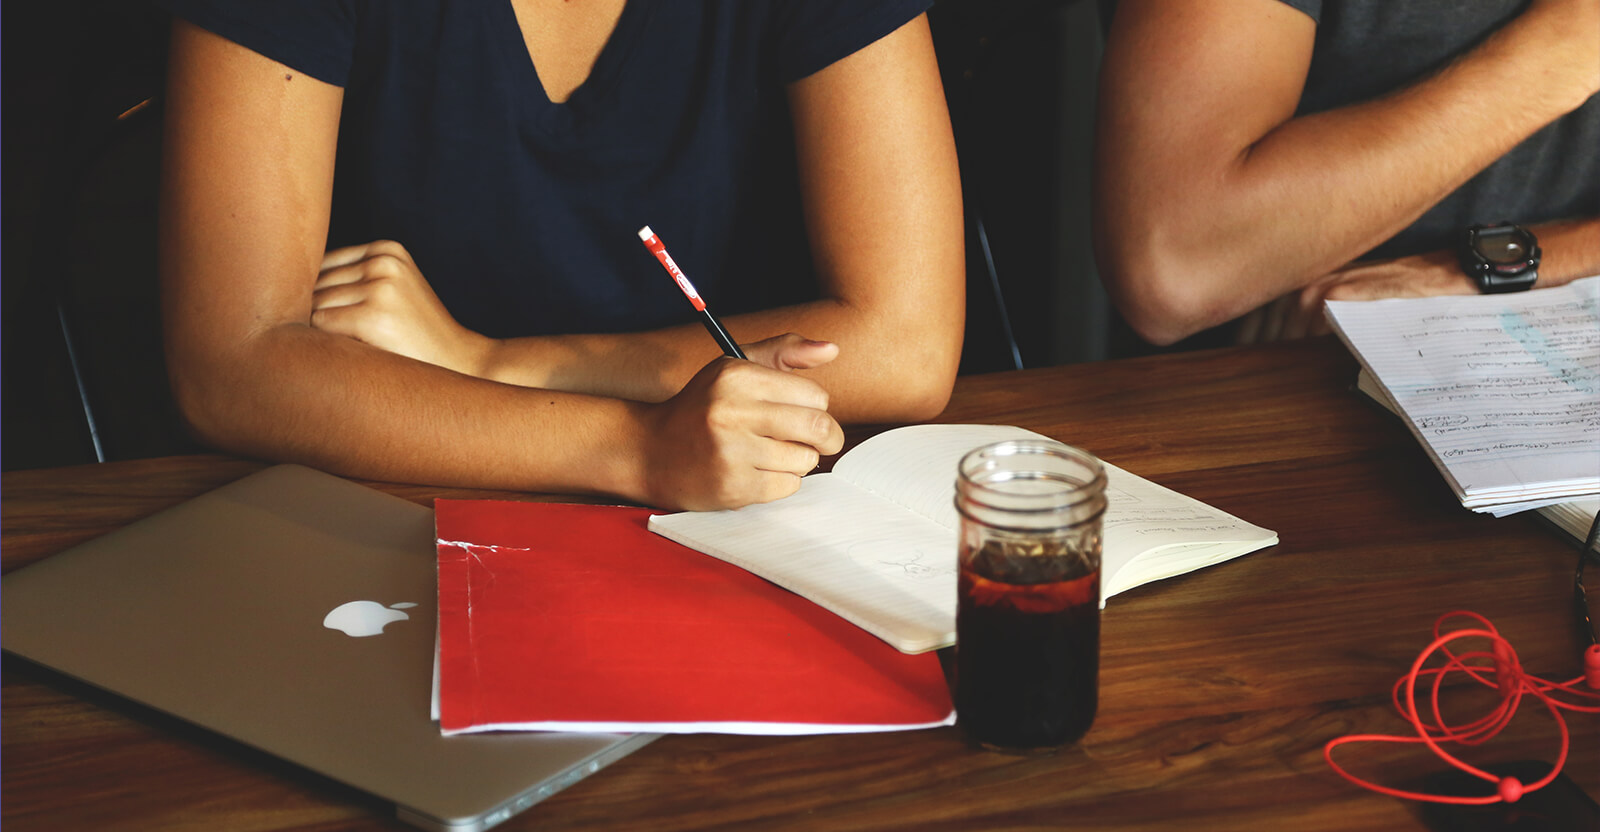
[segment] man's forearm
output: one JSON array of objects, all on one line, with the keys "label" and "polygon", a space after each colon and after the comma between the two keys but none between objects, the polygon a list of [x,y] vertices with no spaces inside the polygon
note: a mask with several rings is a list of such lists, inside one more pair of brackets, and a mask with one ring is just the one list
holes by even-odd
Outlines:
[{"label": "man's forearm", "polygon": [[[1540,34],[1552,20],[1525,16],[1512,22],[1483,45],[1428,80],[1384,98],[1291,121],[1254,145],[1232,172],[1233,181],[1251,195],[1259,216],[1289,216],[1291,223],[1267,223],[1239,236],[1252,238],[1264,258],[1282,258],[1268,272],[1299,286],[1369,250],[1410,225],[1423,213],[1538,130],[1580,105],[1584,97],[1551,81],[1571,72],[1542,45]],[[1503,95],[1519,101],[1511,113],[1493,101]],[[1289,191],[1277,188],[1278,183],[1296,183]]]},{"label": "man's forearm", "polygon": [[[1429,208],[1538,129],[1579,105],[1592,92],[1596,79],[1582,76],[1585,46],[1560,27],[1579,24],[1554,5],[1538,4],[1439,74],[1380,99],[1276,123],[1252,101],[1255,90],[1237,80],[1267,72],[1268,66],[1230,66],[1231,58],[1215,56],[1228,46],[1194,47],[1195,74],[1235,79],[1224,99],[1191,106],[1167,101],[1159,106],[1181,110],[1174,123],[1164,125],[1134,105],[1109,105],[1114,117],[1127,120],[1121,132],[1136,139],[1132,152],[1111,147],[1119,121],[1101,138],[1110,171],[1100,182],[1100,249],[1120,302],[1136,327],[1154,340],[1171,340],[1230,319],[1320,278],[1408,226]],[[1286,107],[1289,90],[1279,83],[1275,107]],[[1499,106],[1507,98],[1519,102],[1515,109]],[[1251,118],[1270,121],[1251,128]]]}]

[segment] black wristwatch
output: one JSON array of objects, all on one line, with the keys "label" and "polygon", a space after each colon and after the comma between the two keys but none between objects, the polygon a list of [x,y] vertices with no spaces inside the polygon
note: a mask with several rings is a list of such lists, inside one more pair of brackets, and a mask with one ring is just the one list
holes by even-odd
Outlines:
[{"label": "black wristwatch", "polygon": [[1533,287],[1536,281],[1541,252],[1534,234],[1527,229],[1509,222],[1501,222],[1490,225],[1474,225],[1466,229],[1458,251],[1462,268],[1476,283],[1481,293],[1498,293],[1524,291]]}]

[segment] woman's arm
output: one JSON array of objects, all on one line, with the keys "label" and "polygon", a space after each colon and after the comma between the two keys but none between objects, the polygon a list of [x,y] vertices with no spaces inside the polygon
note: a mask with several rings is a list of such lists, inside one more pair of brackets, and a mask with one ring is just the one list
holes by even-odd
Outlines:
[{"label": "woman's arm", "polygon": [[919,17],[878,42],[791,86],[806,221],[826,300],[809,308],[798,330],[842,344],[841,358],[816,373],[834,398],[836,413],[848,420],[879,421],[929,419],[945,407],[958,368],[966,313],[964,231],[958,160],[926,18]]},{"label": "woman's arm", "polygon": [[[841,420],[856,422],[909,421],[933,417],[945,406],[956,374],[963,332],[965,269],[959,169],[926,19],[919,17],[885,37],[789,87],[805,213],[823,298],[814,302],[724,318],[725,327],[743,344],[798,331],[837,344],[839,357],[805,372],[829,391],[830,410]],[[556,388],[645,401],[664,401],[720,352],[697,323],[644,333],[549,336],[493,341],[458,327],[428,289],[424,278],[394,242],[331,252],[320,287],[318,326],[473,375],[525,386]],[[784,341],[755,347],[750,358],[777,366],[808,368],[834,349]],[[785,343],[784,356],[771,354],[776,343]],[[754,277],[763,264],[744,264]]]},{"label": "woman's arm", "polygon": [[649,405],[595,396],[493,383],[408,358],[311,326],[314,288],[324,258],[342,91],[181,21],[171,40],[161,207],[161,267],[169,374],[181,409],[199,437],[225,450],[369,478],[531,490],[608,493],[664,507],[715,508],[768,500],[790,493],[821,454],[836,452],[843,441],[823,390],[812,381],[751,362],[716,361],[683,375],[687,385],[660,404]]},{"label": "woman's arm", "polygon": [[1097,134],[1096,250],[1112,296],[1135,329],[1154,343],[1170,343],[1312,284],[1405,228],[1426,210],[1541,127],[1579,106],[1600,87],[1600,0],[1534,0],[1529,9],[1440,73],[1385,97],[1300,118],[1294,116],[1311,58],[1315,26],[1309,17],[1275,0],[1121,0],[1103,63]]}]

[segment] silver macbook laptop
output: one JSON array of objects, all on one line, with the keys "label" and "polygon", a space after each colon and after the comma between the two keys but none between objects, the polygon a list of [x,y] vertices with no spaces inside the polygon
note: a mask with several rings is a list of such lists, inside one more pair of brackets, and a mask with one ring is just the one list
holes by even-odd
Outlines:
[{"label": "silver macbook laptop", "polygon": [[423,506],[308,468],[282,464],[4,576],[0,606],[0,646],[11,653],[248,744],[395,803],[401,820],[430,830],[484,830],[650,742],[656,735],[518,733],[442,737],[430,713],[435,645],[436,580],[433,513]]}]

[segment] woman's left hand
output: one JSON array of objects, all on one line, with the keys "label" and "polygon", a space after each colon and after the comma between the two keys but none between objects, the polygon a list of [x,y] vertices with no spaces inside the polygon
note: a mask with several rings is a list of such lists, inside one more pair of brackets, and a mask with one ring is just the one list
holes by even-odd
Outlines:
[{"label": "woman's left hand", "polygon": [[403,245],[392,241],[376,241],[368,244],[332,250],[325,255],[313,294],[311,324],[317,329],[344,335],[379,348],[469,375],[479,376],[493,341],[460,325],[443,306]]}]

